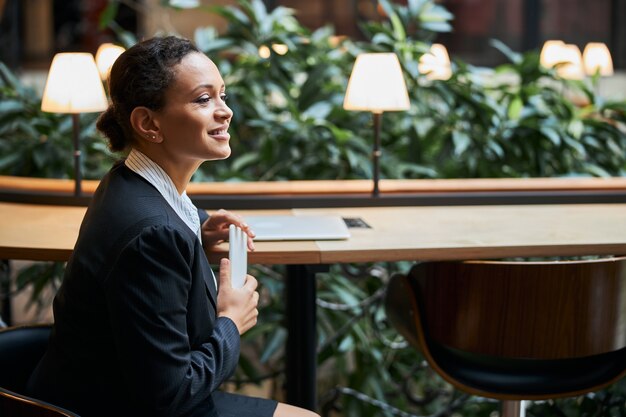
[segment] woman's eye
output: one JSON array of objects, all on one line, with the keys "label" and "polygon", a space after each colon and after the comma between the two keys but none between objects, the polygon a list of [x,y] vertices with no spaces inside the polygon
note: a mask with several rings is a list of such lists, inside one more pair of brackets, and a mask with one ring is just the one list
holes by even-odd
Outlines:
[{"label": "woman's eye", "polygon": [[227,94],[224,94],[220,95],[221,100],[223,101],[227,101],[228,97],[228,95]]},{"label": "woman's eye", "polygon": [[210,97],[209,95],[204,95],[196,99],[196,103],[204,104],[205,103],[209,102],[211,98]]}]

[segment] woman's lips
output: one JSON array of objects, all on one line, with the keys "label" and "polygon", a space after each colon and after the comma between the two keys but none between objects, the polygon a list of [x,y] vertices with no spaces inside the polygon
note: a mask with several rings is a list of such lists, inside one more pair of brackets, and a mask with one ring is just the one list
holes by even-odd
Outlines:
[{"label": "woman's lips", "polygon": [[207,133],[213,138],[218,140],[227,141],[230,139],[230,135],[227,131],[226,129],[218,129],[210,131]]}]

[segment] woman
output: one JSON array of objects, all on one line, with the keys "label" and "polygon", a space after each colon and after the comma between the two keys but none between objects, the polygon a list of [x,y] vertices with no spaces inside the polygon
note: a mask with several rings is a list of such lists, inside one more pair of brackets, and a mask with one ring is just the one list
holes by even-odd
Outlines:
[{"label": "woman", "polygon": [[220,262],[219,283],[210,269],[203,246],[209,248],[226,238],[229,224],[235,224],[247,231],[249,248],[253,250],[253,233],[239,217],[222,210],[209,217],[193,206],[185,191],[190,178],[202,162],[227,158],[230,154],[228,129],[233,113],[226,104],[224,83],[215,64],[185,39],[167,37],[150,39],[136,45],[120,56],[112,68],[109,80],[111,104],[98,121],[97,128],[105,134],[113,151],[131,150],[128,157],[113,167],[100,183],[81,226],[80,233],[62,285],[54,301],[55,323],[47,352],[30,379],[29,388],[32,395],[76,412],[82,416],[317,416],[312,412],[272,401],[224,393],[216,390],[235,370],[239,354],[240,336],[257,322],[257,280],[248,274],[244,287],[237,289],[231,287],[227,258]]}]

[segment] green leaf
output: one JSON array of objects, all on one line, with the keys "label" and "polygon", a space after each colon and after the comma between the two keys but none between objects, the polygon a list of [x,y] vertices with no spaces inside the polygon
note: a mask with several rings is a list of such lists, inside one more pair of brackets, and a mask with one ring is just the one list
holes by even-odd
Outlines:
[{"label": "green leaf", "polygon": [[265,4],[260,0],[252,0],[251,5],[254,12],[255,20],[260,24],[267,20],[268,15],[267,14],[267,10]]},{"label": "green leaf", "polygon": [[463,154],[468,148],[471,142],[470,137],[465,133],[461,131],[455,130],[452,133],[452,138],[454,145],[454,153],[457,157]]},{"label": "green leaf", "polygon": [[578,155],[576,156],[584,158],[587,154],[587,153],[584,147],[579,141],[567,136],[564,137],[564,142],[572,149],[576,151]]},{"label": "green leaf", "polygon": [[545,126],[540,128],[540,133],[541,131],[542,135],[549,139],[555,146],[559,146],[561,142],[561,138],[560,135],[553,129]]},{"label": "green leaf", "polygon": [[392,45],[394,42],[392,38],[388,35],[384,33],[377,33],[372,39],[372,43],[377,44],[383,44]]},{"label": "green leaf", "polygon": [[439,22],[435,21],[433,22],[423,22],[422,21],[421,26],[424,30],[428,30],[434,32],[450,32],[452,31],[452,27],[449,23],[445,22]]},{"label": "green leaf", "polygon": [[106,7],[100,15],[99,22],[99,30],[103,30],[108,27],[115,18],[117,16],[119,5],[118,1],[112,0],[114,1],[109,1]]},{"label": "green leaf", "polygon": [[218,36],[217,30],[213,27],[197,27],[194,32],[194,42],[200,50],[205,51],[209,49],[212,42],[216,40]]},{"label": "green leaf", "polygon": [[508,110],[508,117],[511,119],[516,120],[520,118],[521,112],[523,108],[523,102],[520,96],[515,96],[513,100],[510,102]]},{"label": "green leaf", "polygon": [[516,64],[520,64],[522,61],[522,55],[518,53],[513,52],[508,46],[499,40],[495,39],[490,39],[489,44],[495,48],[505,55],[512,63]]},{"label": "green leaf", "polygon": [[310,106],[307,110],[303,112],[302,116],[306,118],[321,119],[326,119],[332,110],[332,104],[324,101],[320,101]]},{"label": "green leaf", "polygon": [[352,336],[348,336],[344,338],[343,339],[337,349],[340,352],[345,352],[352,351],[354,348],[355,344],[354,340]]},{"label": "green leaf", "polygon": [[246,168],[248,166],[258,161],[259,155],[255,152],[250,152],[242,155],[234,159],[231,166],[231,169],[236,172]]},{"label": "green leaf", "polygon": [[395,36],[395,40],[401,42],[406,40],[406,33],[403,25],[400,19],[397,14],[394,13],[394,14],[390,16],[390,19],[392,23],[393,31],[393,32]]},{"label": "green leaf", "polygon": [[271,336],[269,340],[265,343],[265,347],[259,360],[262,363],[267,363],[271,357],[283,347],[287,338],[287,331],[283,328],[278,328]]},{"label": "green leaf", "polygon": [[412,16],[419,16],[423,10],[424,6],[428,4],[428,0],[409,0],[408,3],[408,8]]},{"label": "green leaf", "polygon": [[600,166],[593,164],[589,164],[585,163],[584,166],[586,171],[595,176],[605,178],[611,177],[612,175]]},{"label": "green leaf", "polygon": [[584,125],[582,121],[580,120],[574,120],[569,123],[568,130],[568,131],[572,136],[572,137],[576,139],[580,139],[584,130]]},{"label": "green leaf", "polygon": [[427,23],[435,23],[439,22],[441,23],[446,22],[453,19],[455,17],[443,7],[438,5],[434,5],[428,8],[428,11],[421,13],[419,17],[422,22]]},{"label": "green leaf", "polygon": [[173,8],[180,9],[192,9],[196,8],[200,6],[200,1],[198,0],[168,0],[168,5]]},{"label": "green leaf", "polygon": [[0,172],[7,173],[10,167],[14,165],[18,162],[22,160],[23,156],[21,152],[11,152],[13,153],[6,154],[0,157]]}]

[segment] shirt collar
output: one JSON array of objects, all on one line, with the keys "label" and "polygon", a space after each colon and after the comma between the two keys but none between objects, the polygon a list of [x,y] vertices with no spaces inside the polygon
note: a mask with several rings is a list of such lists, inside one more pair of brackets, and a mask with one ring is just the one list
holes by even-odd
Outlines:
[{"label": "shirt collar", "polygon": [[182,194],[179,194],[175,184],[165,171],[156,163],[140,151],[133,148],[126,159],[125,164],[128,168],[139,175],[155,187],[185,224],[201,239],[199,217],[197,208],[193,204],[184,190]]}]

